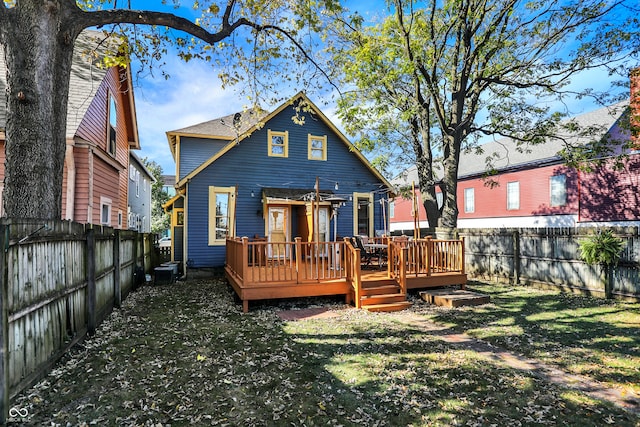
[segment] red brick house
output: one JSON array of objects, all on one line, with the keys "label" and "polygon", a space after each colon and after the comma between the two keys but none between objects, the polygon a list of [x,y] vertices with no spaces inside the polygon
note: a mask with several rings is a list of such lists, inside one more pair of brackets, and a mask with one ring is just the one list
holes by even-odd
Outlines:
[{"label": "red brick house", "polygon": [[[78,38],[75,47],[68,102],[66,139],[67,143],[64,169],[62,203],[62,219],[68,219],[83,223],[103,224],[118,228],[127,228],[129,149],[140,149],[130,69],[120,66],[100,67],[100,62],[104,54],[97,46],[104,37],[100,32],[85,31]],[[5,104],[0,106],[0,180],[4,178]],[[6,71],[2,52],[0,52],[0,87],[6,87]]]},{"label": "red brick house", "polygon": [[[640,182],[640,151],[627,151],[628,157],[617,165],[613,157],[604,159],[604,164],[588,173],[567,167],[558,153],[565,145],[563,141],[556,139],[518,151],[516,142],[507,138],[482,145],[483,153],[469,152],[461,156],[457,194],[459,211],[458,228],[561,227],[604,225],[640,225],[640,196],[638,190]],[[593,127],[598,133],[587,138],[569,134],[565,138],[573,144],[585,145],[594,139],[607,138],[612,147],[617,147],[629,141],[630,133],[621,123],[622,116],[629,111],[628,101],[577,116],[573,120],[583,126]],[[390,230],[396,232],[403,231],[409,233],[414,229],[413,205],[411,200],[396,198],[390,213]],[[412,180],[417,183],[417,171],[412,167],[405,172],[404,177],[394,180],[393,185],[411,185]],[[420,195],[416,193],[420,228],[429,227]],[[489,178],[494,185],[488,185],[485,159],[494,155],[493,165],[497,173]]]}]

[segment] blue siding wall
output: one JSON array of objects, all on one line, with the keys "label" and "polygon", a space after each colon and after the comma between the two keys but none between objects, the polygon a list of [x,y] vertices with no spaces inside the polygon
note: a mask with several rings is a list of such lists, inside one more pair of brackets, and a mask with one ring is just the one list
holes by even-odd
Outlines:
[{"label": "blue siding wall", "polygon": [[179,180],[183,178],[214,155],[230,142],[228,141],[200,138],[185,137],[180,137],[180,163]]},{"label": "blue siding wall", "polygon": [[[193,178],[188,185],[188,257],[193,267],[217,267],[225,264],[225,246],[208,246],[208,186],[238,186],[238,196],[236,202],[236,235],[244,236],[264,235],[265,229],[261,201],[262,189],[266,187],[308,189],[312,190],[318,175],[321,190],[329,191],[348,199],[355,192],[363,193],[374,192],[374,229],[383,229],[382,207],[379,201],[386,196],[384,186],[366,166],[339,139],[321,120],[306,114],[305,125],[293,124],[291,118],[294,114],[293,108],[286,108],[263,127]],[[268,157],[267,129],[275,131],[289,131],[289,141],[288,158]],[[327,161],[308,160],[308,133],[319,136],[327,135]],[[338,216],[338,236],[349,236],[353,234],[353,201],[347,201],[345,206],[340,208]],[[295,227],[295,212],[292,212],[292,222]],[[337,181],[340,190],[333,190]],[[329,227],[333,234],[333,221]]]}]

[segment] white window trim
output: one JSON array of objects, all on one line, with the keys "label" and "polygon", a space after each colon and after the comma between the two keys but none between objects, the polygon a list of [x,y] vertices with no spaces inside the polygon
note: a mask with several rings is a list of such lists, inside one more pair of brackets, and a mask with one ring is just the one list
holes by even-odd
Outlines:
[{"label": "white window trim", "polygon": [[[512,181],[507,183],[506,190],[507,188],[507,210],[511,211],[520,209],[520,185],[519,181]],[[514,200],[512,200],[513,194],[517,194],[517,198]],[[511,188],[514,190],[510,191],[510,189]]]},{"label": "white window trim", "polygon": [[[102,196],[100,198],[100,221],[101,225],[104,225],[111,226],[112,204],[112,199]],[[103,210],[104,206],[108,206],[108,219],[105,223],[103,216]]]},{"label": "white window trim", "polygon": [[[550,190],[550,198],[549,203],[551,207],[559,207],[567,205],[567,197],[566,178],[566,174],[555,175],[551,176],[549,180]],[[553,203],[554,198],[553,195],[554,184],[553,186],[554,178],[558,179],[562,177],[563,181],[563,186],[562,190],[564,194],[564,200],[561,204]]]},{"label": "white window trim", "polygon": [[[464,191],[464,212],[467,213],[474,213],[475,211],[475,189],[473,188],[465,188]],[[469,193],[471,197],[466,196],[468,195]]]}]

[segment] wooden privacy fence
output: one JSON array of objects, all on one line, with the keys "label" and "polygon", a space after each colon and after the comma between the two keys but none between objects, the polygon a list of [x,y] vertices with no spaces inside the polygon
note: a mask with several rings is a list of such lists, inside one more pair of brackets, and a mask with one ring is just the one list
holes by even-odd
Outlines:
[{"label": "wooden privacy fence", "polygon": [[[467,274],[477,279],[492,280],[520,284],[548,285],[568,290],[580,291],[597,295],[605,295],[605,277],[600,266],[590,266],[580,259],[579,241],[588,237],[598,230],[594,228],[580,227],[574,228],[506,229],[458,229],[459,235],[465,237],[466,246],[465,253]],[[607,227],[625,242],[621,260],[613,272],[612,295],[620,297],[640,298],[640,239],[637,227]]]},{"label": "wooden privacy fence", "polygon": [[119,307],[122,300],[137,284],[142,282],[145,270],[151,267],[153,252],[153,241],[150,235],[98,226],[80,224],[67,221],[33,221],[6,219],[0,221],[0,253],[1,315],[2,327],[0,331],[0,422],[6,423],[10,407],[10,398],[42,377],[56,360],[87,333],[93,334],[96,327],[114,307]]}]

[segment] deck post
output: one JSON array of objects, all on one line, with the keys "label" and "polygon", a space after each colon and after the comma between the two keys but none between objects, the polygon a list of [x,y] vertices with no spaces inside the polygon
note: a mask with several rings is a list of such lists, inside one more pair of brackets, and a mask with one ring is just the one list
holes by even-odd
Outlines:
[{"label": "deck post", "polygon": [[300,271],[302,252],[301,237],[295,237],[294,242],[295,240],[295,256],[296,278],[296,283],[299,284],[300,282]]},{"label": "deck post", "polygon": [[355,248],[356,255],[352,261],[353,269],[354,273],[353,282],[355,285],[355,304],[356,308],[361,308],[361,276],[360,253],[360,249]]},{"label": "deck post", "polygon": [[401,289],[401,293],[406,295],[407,291],[407,271],[408,249],[409,248],[405,247],[400,250],[400,257],[399,284]]},{"label": "deck post", "polygon": [[427,247],[426,268],[426,272],[427,276],[431,276],[431,261],[432,255],[434,251],[435,243],[432,241],[431,236],[427,236]]},{"label": "deck post", "polygon": [[243,282],[248,281],[248,259],[249,261],[248,252],[249,252],[248,248],[249,238],[245,236],[242,239],[242,245],[241,266],[242,278]]},{"label": "deck post", "polygon": [[[463,235],[461,238],[461,248],[460,252],[461,266],[461,273],[465,275],[465,238]],[[461,288],[463,291],[466,287],[466,282],[461,284]]]}]

